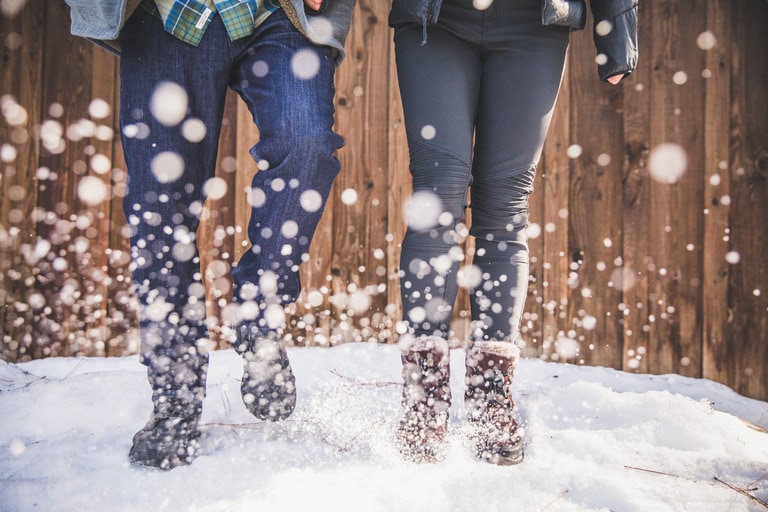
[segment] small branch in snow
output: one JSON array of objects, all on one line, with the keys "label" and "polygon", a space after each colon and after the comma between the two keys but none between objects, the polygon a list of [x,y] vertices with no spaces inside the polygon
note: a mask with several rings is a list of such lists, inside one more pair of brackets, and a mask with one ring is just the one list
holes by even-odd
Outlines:
[{"label": "small branch in snow", "polygon": [[67,375],[61,379],[62,381],[66,380],[70,377],[84,365],[87,361],[85,358],[79,360],[77,364],[73,367]]},{"label": "small branch in snow", "polygon": [[759,504],[768,509],[768,503],[756,497],[751,494],[743,489],[734,486],[722,480],[715,476],[714,480],[743,495],[754,501]]},{"label": "small branch in snow", "polygon": [[540,512],[543,512],[568,493],[570,489],[567,489],[564,491],[543,508],[542,508]]},{"label": "small branch in snow", "polygon": [[654,474],[673,477],[676,478],[682,478],[677,475],[672,474],[648,469],[630,466],[624,465],[625,468],[649,473]]},{"label": "small branch in snow", "polygon": [[757,483],[767,478],[768,476],[768,471],[761,476],[749,484],[747,487],[750,488],[756,485],[757,485]]},{"label": "small branch in snow", "polygon": [[339,453],[344,453],[349,452],[352,447],[355,443],[358,436],[353,437],[348,443],[344,445],[340,445],[329,440],[326,436],[321,433],[318,437],[320,441],[334,448],[336,448]]},{"label": "small branch in snow", "polygon": [[367,382],[359,380],[340,374],[337,370],[333,369],[331,373],[344,380],[360,386],[382,387],[391,386],[400,386],[403,384],[401,383],[389,381]]}]

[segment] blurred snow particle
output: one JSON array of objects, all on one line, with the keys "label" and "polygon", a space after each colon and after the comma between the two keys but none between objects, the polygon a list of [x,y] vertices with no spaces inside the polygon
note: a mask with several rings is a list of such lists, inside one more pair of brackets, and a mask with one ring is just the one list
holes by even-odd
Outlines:
[{"label": "blurred snow particle", "polygon": [[680,145],[673,143],[662,143],[652,149],[649,161],[649,168],[651,177],[659,182],[669,184],[673,184],[677,182],[687,170],[687,155],[684,149]]},{"label": "blurred snow particle", "polygon": [[271,329],[278,329],[284,326],[286,317],[284,309],[281,305],[277,304],[271,304],[264,310],[264,319],[266,320],[267,326]]},{"label": "blurred snow particle", "polygon": [[573,144],[567,148],[567,156],[572,159],[578,158],[582,153],[582,147],[577,144]]},{"label": "blurred snow particle", "polygon": [[247,200],[251,207],[256,208],[262,207],[266,201],[266,193],[260,188],[248,188]]},{"label": "blurred snow particle", "polygon": [[91,157],[90,161],[90,165],[93,171],[100,175],[103,175],[107,173],[111,170],[111,160],[106,155],[100,154],[96,154]]},{"label": "blurred snow particle", "polygon": [[565,359],[571,359],[576,357],[579,353],[580,349],[580,345],[578,341],[574,339],[566,337],[559,337],[555,344],[555,349],[558,356]]},{"label": "blurred snow particle", "polygon": [[172,304],[169,303],[162,299],[158,299],[147,305],[145,311],[147,318],[152,321],[159,322],[165,320],[168,315],[173,308]]},{"label": "blurred snow particle", "polygon": [[607,20],[603,20],[596,24],[595,29],[596,34],[600,36],[605,36],[609,34],[612,30],[613,26],[611,22]]},{"label": "blurred snow particle", "polygon": [[185,139],[193,143],[201,142],[205,138],[207,131],[206,127],[202,120],[195,118],[189,118],[182,125],[182,134]]},{"label": "blurred snow particle", "polygon": [[20,126],[25,124],[28,119],[28,114],[25,108],[18,104],[12,96],[7,94],[0,97],[0,109],[7,122],[10,126]]},{"label": "blurred snow particle", "polygon": [[153,116],[162,124],[166,126],[176,126],[184,119],[187,113],[188,103],[188,96],[184,88],[177,84],[172,82],[162,82],[155,90],[151,98],[150,107]]},{"label": "blurred snow particle", "polygon": [[23,41],[22,37],[19,33],[15,32],[9,32],[5,39],[5,43],[6,47],[10,50],[16,50],[20,48]]},{"label": "blurred snow particle", "polygon": [[65,148],[64,142],[62,138],[64,134],[64,129],[61,123],[57,121],[49,119],[49,120],[44,121],[40,127],[40,136],[43,146],[50,152],[54,154],[59,154],[63,152]]},{"label": "blurred snow particle", "polygon": [[371,299],[368,293],[363,290],[357,290],[351,294],[349,298],[349,308],[353,310],[356,313],[361,313],[367,311],[369,308],[371,303]]},{"label": "blurred snow particle", "polygon": [[586,315],[582,320],[582,327],[586,330],[590,330],[590,331],[595,329],[597,324],[597,320],[596,317],[590,315]]},{"label": "blurred snow particle", "polygon": [[94,176],[86,176],[79,180],[77,191],[78,198],[84,203],[94,206],[99,204],[107,199],[109,190],[105,183],[100,179]]},{"label": "blurred snow particle", "polygon": [[18,153],[15,147],[9,144],[3,144],[0,148],[0,160],[6,163],[10,163],[16,160]]},{"label": "blurred snow particle", "polygon": [[156,179],[161,183],[169,183],[178,180],[184,172],[185,166],[183,159],[178,154],[171,152],[161,152],[152,159],[151,166],[151,170]]},{"label": "blurred snow particle", "polygon": [[406,203],[404,212],[408,222],[408,226],[415,230],[420,231],[435,227],[438,223],[439,216],[442,212],[442,204],[440,198],[431,192],[425,191],[418,191],[413,193],[412,197]]},{"label": "blurred snow particle", "polygon": [[434,126],[430,125],[425,125],[421,130],[421,136],[426,140],[430,140],[434,138],[436,134],[436,130]]},{"label": "blurred snow particle", "polygon": [[703,31],[697,38],[697,44],[700,49],[705,50],[710,50],[716,46],[717,42],[715,35],[710,31]]},{"label": "blurred snow particle", "polygon": [[295,77],[301,80],[308,80],[314,78],[317,74],[320,68],[320,60],[316,52],[311,49],[302,49],[295,53],[291,60],[291,68]]},{"label": "blurred snow particle", "polygon": [[94,119],[101,119],[105,118],[110,115],[111,111],[111,107],[106,101],[102,99],[96,98],[91,101],[88,108],[89,115]]},{"label": "blurred snow particle", "polygon": [[281,234],[285,237],[291,239],[296,237],[298,233],[299,229],[297,222],[292,220],[289,220],[285,222],[281,228]]},{"label": "blurred snow particle", "polygon": [[739,263],[740,259],[740,253],[735,251],[729,251],[725,256],[726,261],[731,264],[735,264]]},{"label": "blurred snow particle", "polygon": [[721,176],[716,173],[711,176],[709,180],[709,184],[712,186],[716,186],[720,184],[721,182]]},{"label": "blurred snow particle", "polygon": [[683,71],[677,71],[673,76],[673,82],[677,85],[682,85],[686,83],[687,81],[687,74]]},{"label": "blurred snow particle", "polygon": [[352,205],[356,203],[358,198],[357,192],[353,188],[349,188],[344,190],[341,194],[341,201],[346,205]]},{"label": "blurred snow particle", "polygon": [[482,280],[482,271],[478,266],[470,264],[461,267],[457,274],[458,285],[463,288],[470,289],[478,287]]},{"label": "blurred snow particle", "polygon": [[311,290],[307,295],[307,302],[310,306],[314,307],[318,307],[322,304],[324,299],[323,295],[320,291],[316,290]]},{"label": "blurred snow particle", "polygon": [[265,296],[270,296],[276,294],[278,290],[278,277],[275,273],[270,271],[266,271],[259,279],[259,286],[261,295]]},{"label": "blurred snow particle", "polygon": [[12,19],[19,13],[24,6],[28,0],[2,0],[0,3],[0,10],[5,17]]},{"label": "blurred snow particle", "polygon": [[604,167],[610,164],[611,160],[611,156],[605,153],[603,153],[598,156],[597,161],[598,165]]},{"label": "blurred snow particle", "polygon": [[20,457],[26,450],[26,446],[21,440],[15,439],[10,442],[9,451],[13,457]]},{"label": "blurred snow particle", "polygon": [[606,55],[602,53],[601,53],[596,56],[595,61],[598,65],[603,65],[607,63],[608,59]]},{"label": "blurred snow particle", "polygon": [[761,290],[759,289],[754,289],[752,293],[754,295],[752,296],[759,297],[761,294]]},{"label": "blurred snow particle", "polygon": [[218,200],[225,196],[228,189],[227,182],[223,179],[219,177],[212,177],[206,181],[203,187],[203,191],[205,196],[213,200]]},{"label": "blurred snow particle", "polygon": [[541,226],[537,223],[531,223],[527,228],[527,235],[529,239],[535,239],[540,237],[542,232]]},{"label": "blurred snow particle", "polygon": [[303,209],[308,212],[315,212],[319,210],[322,206],[322,196],[318,191],[314,190],[307,190],[302,193],[300,197],[300,203]]},{"label": "blurred snow particle", "polygon": [[262,60],[258,60],[253,64],[252,68],[252,72],[256,77],[261,78],[265,77],[269,71],[269,67],[266,62]]},{"label": "blurred snow particle", "polygon": [[634,273],[631,269],[624,267],[613,270],[611,275],[611,279],[608,285],[619,291],[627,291],[633,287],[636,283],[636,279]]},{"label": "blurred snow particle", "polygon": [[481,11],[488,9],[492,4],[494,0],[473,0],[473,6],[476,10]]},{"label": "blurred snow particle", "polygon": [[190,260],[195,257],[196,251],[196,247],[194,242],[179,242],[174,245],[172,251],[173,259],[180,262],[185,262]]},{"label": "blurred snow particle", "polygon": [[127,138],[131,138],[144,139],[148,137],[150,132],[149,126],[144,123],[137,123],[135,124],[131,124],[124,126],[122,132]]}]

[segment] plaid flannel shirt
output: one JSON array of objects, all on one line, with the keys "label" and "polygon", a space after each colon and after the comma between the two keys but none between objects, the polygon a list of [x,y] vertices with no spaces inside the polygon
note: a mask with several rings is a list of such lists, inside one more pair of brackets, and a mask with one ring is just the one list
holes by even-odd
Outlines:
[{"label": "plaid flannel shirt", "polygon": [[161,18],[164,24],[165,30],[184,42],[197,46],[202,38],[204,33],[216,14],[220,15],[231,40],[236,40],[253,34],[257,26],[262,22],[273,12],[280,8],[277,0],[144,0],[143,5]]}]

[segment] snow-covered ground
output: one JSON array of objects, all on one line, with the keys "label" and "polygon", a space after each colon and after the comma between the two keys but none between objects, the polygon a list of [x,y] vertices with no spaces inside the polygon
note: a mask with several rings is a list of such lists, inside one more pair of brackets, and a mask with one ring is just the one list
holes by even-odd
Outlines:
[{"label": "snow-covered ground", "polygon": [[[656,376],[630,374],[603,368],[583,367],[523,359],[514,381],[520,418],[525,428],[526,458],[518,467],[496,467],[473,459],[462,438],[463,412],[461,400],[454,400],[448,460],[431,466],[401,462],[391,441],[399,416],[399,355],[395,346],[355,343],[332,348],[289,348],[297,380],[300,404],[291,419],[280,423],[259,423],[246,412],[239,395],[240,359],[231,349],[212,353],[204,415],[203,454],[190,466],[166,472],[133,467],[126,460],[133,433],[145,424],[151,408],[145,373],[137,358],[89,359],[58,358],[13,365],[0,361],[0,511],[17,511],[368,511],[696,511],[750,511],[767,509],[757,500],[768,501],[768,434],[747,426],[742,419],[768,429],[768,403],[748,399],[719,384],[672,375]],[[462,397],[463,350],[452,351],[454,397]]]}]

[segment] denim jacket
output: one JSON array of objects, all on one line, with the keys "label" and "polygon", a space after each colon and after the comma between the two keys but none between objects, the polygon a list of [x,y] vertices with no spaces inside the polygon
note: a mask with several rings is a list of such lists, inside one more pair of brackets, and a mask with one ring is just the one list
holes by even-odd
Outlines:
[{"label": "denim jacket", "polygon": [[[615,75],[627,75],[635,69],[638,57],[637,42],[637,16],[638,0],[590,0],[590,6],[594,20],[594,29],[598,29],[600,23],[606,21],[610,23],[611,31],[594,30],[593,36],[598,55],[605,56],[598,65],[598,73],[601,81]],[[443,0],[393,0],[389,18],[390,27],[401,23],[414,22],[419,23],[424,29],[424,40],[422,44],[426,43],[426,34],[428,25],[437,23],[441,6]],[[548,5],[559,4],[578,3],[582,8],[586,0],[542,0],[542,14]],[[567,25],[574,29],[583,29],[585,19],[582,17]]]},{"label": "denim jacket", "polygon": [[[142,0],[65,0],[70,7],[71,23],[71,31],[73,35],[87,38],[113,52],[119,54],[119,34],[124,24],[139,5]],[[307,36],[313,43],[333,47],[337,66],[344,57],[344,45],[350,26],[355,0],[325,0],[328,4],[321,14],[329,23],[312,23],[313,16],[309,16],[305,13],[303,0],[279,0],[281,6],[298,30]]]}]

